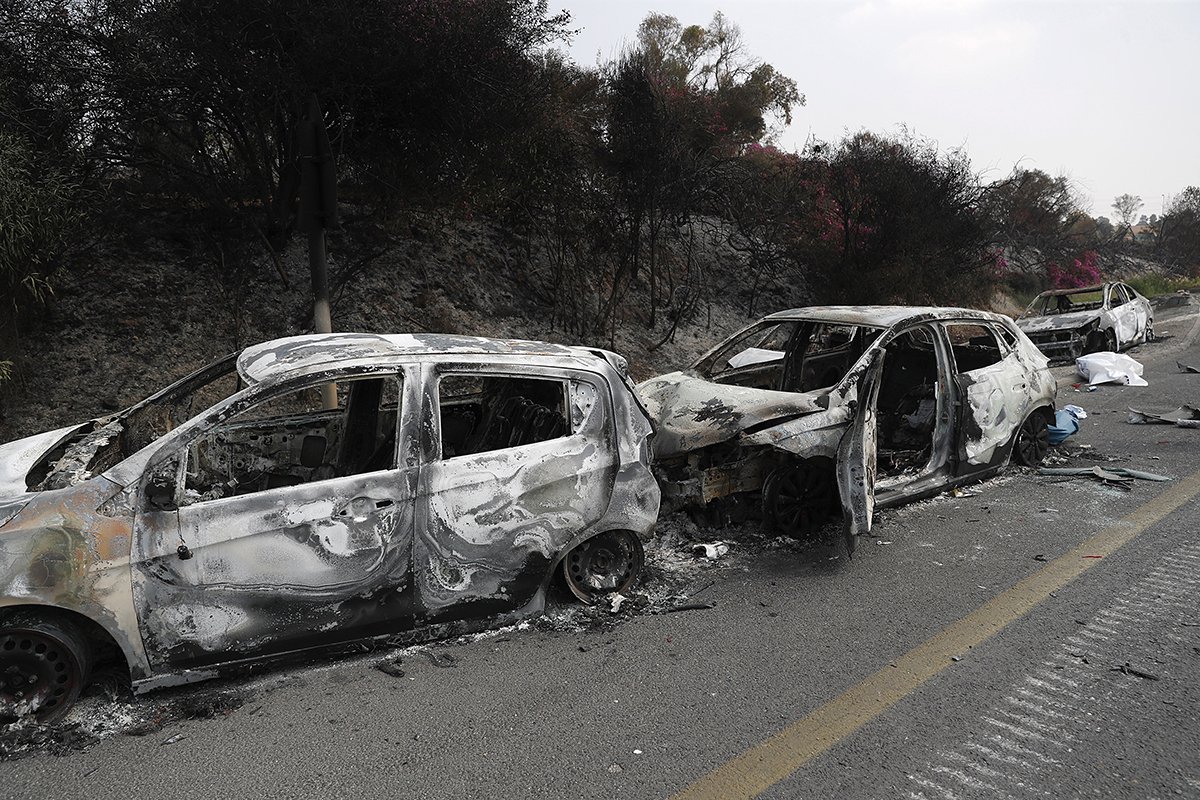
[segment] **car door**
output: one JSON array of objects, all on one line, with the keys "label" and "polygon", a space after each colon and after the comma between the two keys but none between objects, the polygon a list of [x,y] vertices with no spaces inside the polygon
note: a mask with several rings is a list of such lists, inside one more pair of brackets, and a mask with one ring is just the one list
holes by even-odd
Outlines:
[{"label": "car door", "polygon": [[1111,284],[1108,289],[1109,293],[1108,303],[1114,322],[1114,333],[1116,337],[1118,350],[1125,347],[1141,336],[1145,326],[1145,320],[1137,304],[1131,301],[1131,297],[1121,284]]},{"label": "car door", "polygon": [[1007,454],[1007,448],[1027,412],[1029,375],[1016,350],[1000,338],[990,322],[979,320],[961,320],[942,323],[953,361],[957,396],[957,475],[966,475],[992,467]]},{"label": "car door", "polygon": [[600,376],[567,370],[488,370],[472,364],[430,364],[425,373],[427,460],[421,471],[414,550],[414,573],[419,624],[493,615],[522,608],[535,599],[554,562],[567,543],[599,521],[606,512],[618,466],[608,387]]},{"label": "car door", "polygon": [[874,492],[877,463],[877,399],[885,353],[883,349],[877,348],[871,358],[870,364],[864,371],[857,387],[857,405],[852,423],[843,436],[838,448],[837,471],[839,489],[843,510],[843,533],[848,551],[853,553],[857,536],[870,533],[874,507]]},{"label": "car door", "polygon": [[336,387],[345,402],[335,409],[323,409],[320,391],[329,380],[274,391],[244,392],[184,441],[164,449],[164,458],[153,461],[139,488],[139,510],[135,519],[134,596],[147,655],[156,670],[177,670],[241,658],[277,653],[405,629],[412,626],[411,549],[418,460],[411,440],[417,403],[400,389],[411,385],[396,375],[348,375]]}]

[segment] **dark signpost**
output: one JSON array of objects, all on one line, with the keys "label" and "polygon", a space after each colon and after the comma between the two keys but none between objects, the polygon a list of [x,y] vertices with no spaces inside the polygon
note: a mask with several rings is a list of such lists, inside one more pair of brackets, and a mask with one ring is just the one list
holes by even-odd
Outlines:
[{"label": "dark signpost", "polygon": [[[317,99],[313,95],[306,113],[295,128],[297,163],[300,174],[300,185],[297,230],[307,233],[310,271],[314,298],[313,322],[316,333],[331,333],[332,327],[327,275],[325,229],[338,226],[336,192],[336,166],[324,121]],[[328,384],[321,389],[325,408],[337,408],[336,385]]]}]

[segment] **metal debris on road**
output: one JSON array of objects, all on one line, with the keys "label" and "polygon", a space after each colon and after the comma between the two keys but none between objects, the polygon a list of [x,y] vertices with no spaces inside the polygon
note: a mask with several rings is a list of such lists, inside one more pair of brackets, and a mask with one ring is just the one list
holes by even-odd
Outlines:
[{"label": "metal debris on road", "polygon": [[1200,428],[1200,409],[1185,404],[1172,411],[1161,413],[1151,413],[1128,407],[1129,415],[1127,420],[1128,424],[1170,424],[1186,428]]},{"label": "metal debris on road", "polygon": [[1168,477],[1140,470],[1120,467],[1106,467],[1094,466],[1092,467],[1042,467],[1037,470],[1040,475],[1073,477],[1078,476],[1093,477],[1108,485],[1123,485],[1132,484],[1135,479],[1146,480],[1156,482],[1166,482],[1172,480]]},{"label": "metal debris on road", "polygon": [[1113,667],[1109,671],[1130,675],[1152,681],[1157,681],[1161,679],[1156,675],[1136,669],[1127,662],[1122,665]]},{"label": "metal debris on road", "polygon": [[1195,367],[1190,365],[1183,364],[1182,362],[1177,361],[1177,366],[1181,372],[1185,373],[1200,374],[1200,368]]}]

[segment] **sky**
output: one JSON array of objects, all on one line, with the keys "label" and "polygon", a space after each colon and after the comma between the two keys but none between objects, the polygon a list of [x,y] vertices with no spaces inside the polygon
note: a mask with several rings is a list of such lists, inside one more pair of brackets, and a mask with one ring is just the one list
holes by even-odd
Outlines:
[{"label": "sky", "polygon": [[747,52],[794,79],[808,103],[794,110],[793,123],[777,139],[783,149],[800,150],[809,138],[832,142],[859,130],[895,133],[903,126],[947,149],[965,147],[974,168],[989,180],[1005,177],[1016,164],[1069,178],[1092,215],[1113,218],[1112,199],[1126,192],[1143,198],[1143,214],[1161,213],[1163,200],[1200,181],[1200,0],[1085,2],[1079,0],[769,0],[550,0],[550,11],[568,10],[577,33],[568,51],[583,66],[609,60],[634,39],[638,23],[651,11],[673,15],[684,25],[707,24],[718,9],[741,28]]}]

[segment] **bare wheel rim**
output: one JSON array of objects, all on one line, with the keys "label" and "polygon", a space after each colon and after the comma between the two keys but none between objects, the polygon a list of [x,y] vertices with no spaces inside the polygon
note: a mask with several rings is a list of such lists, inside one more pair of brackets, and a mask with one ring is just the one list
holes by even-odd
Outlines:
[{"label": "bare wheel rim", "polygon": [[1118,350],[1118,344],[1114,330],[1107,330],[1104,335],[1105,346],[1108,351],[1115,352]]},{"label": "bare wheel rim", "polygon": [[31,715],[42,723],[54,722],[62,717],[79,696],[85,679],[86,659],[79,642],[71,635],[52,626],[38,626],[0,631],[0,720],[10,721]]},{"label": "bare wheel rim", "polygon": [[1019,430],[1016,447],[1018,460],[1023,466],[1037,466],[1044,459],[1049,447],[1049,432],[1043,415],[1036,413],[1026,419]]},{"label": "bare wheel rim", "polygon": [[605,594],[626,592],[636,581],[644,563],[644,550],[638,537],[630,531],[614,531],[601,534],[578,545],[568,554],[563,563],[563,570],[569,589],[580,600],[589,604]]},{"label": "bare wheel rim", "polygon": [[836,498],[832,477],[826,470],[810,464],[803,463],[779,468],[770,477],[764,493],[765,513],[777,529],[790,535],[805,537],[812,537],[829,517]]}]

